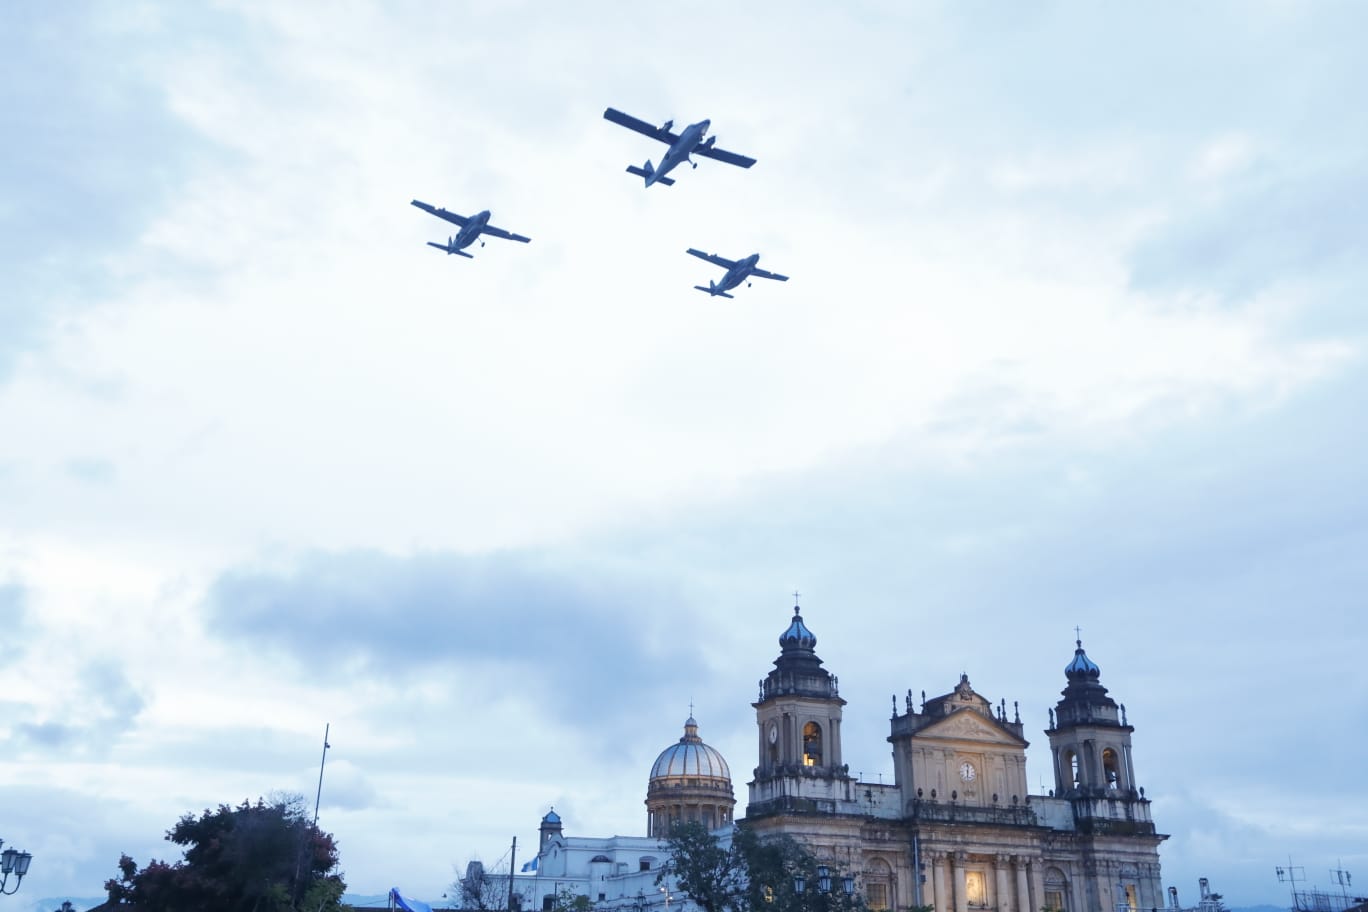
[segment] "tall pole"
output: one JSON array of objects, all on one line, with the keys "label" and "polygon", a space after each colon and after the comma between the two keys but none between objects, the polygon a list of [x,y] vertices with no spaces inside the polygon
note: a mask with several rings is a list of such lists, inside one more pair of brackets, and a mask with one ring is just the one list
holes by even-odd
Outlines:
[{"label": "tall pole", "polygon": [[507,904],[507,908],[508,912],[514,912],[513,899],[513,894],[514,878],[516,870],[516,835],[512,841],[510,864],[509,886]]},{"label": "tall pole", "polygon": [[316,796],[315,813],[313,819],[313,826],[316,828],[321,798],[321,789],[326,755],[330,745],[328,741],[328,737],[330,730],[330,723],[325,723],[325,735],[323,745],[322,758],[320,762],[320,772]]}]

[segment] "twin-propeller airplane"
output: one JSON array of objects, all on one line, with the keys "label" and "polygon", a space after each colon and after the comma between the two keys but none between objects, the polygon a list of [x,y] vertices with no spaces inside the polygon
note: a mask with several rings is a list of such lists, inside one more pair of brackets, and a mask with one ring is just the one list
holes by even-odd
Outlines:
[{"label": "twin-propeller airplane", "polygon": [[731,299],[733,295],[726,293],[739,285],[745,280],[749,288],[749,278],[757,277],[781,281],[787,281],[789,277],[761,269],[756,265],[760,255],[756,253],[738,261],[729,260],[715,254],[708,254],[694,248],[690,248],[685,252],[728,270],[721,280],[715,283],[710,280],[707,287],[699,285],[693,287],[714,296],[720,296]]},{"label": "twin-propeller airplane", "polygon": [[[427,241],[428,245],[448,253],[473,258],[473,254],[465,252],[464,248],[469,246],[482,235],[486,235],[526,243],[530,242],[530,238],[501,229],[489,224],[490,210],[484,210],[472,216],[462,216],[414,199],[410,204],[429,213],[459,226],[461,230],[455,235],[450,237],[446,245]],[[485,241],[481,241],[482,248]]]},{"label": "twin-propeller airplane", "polygon": [[669,145],[658,168],[648,159],[643,167],[628,166],[627,172],[644,178],[646,187],[659,183],[670,186],[675,180],[665,176],[677,165],[687,161],[696,169],[697,165],[690,156],[697,155],[749,169],[757,160],[715,147],[715,135],[704,139],[711,122],[706,119],[690,125],[677,134],[672,132],[673,121],[666,121],[660,128],[610,107],[605,110],[603,117],[612,122]]}]

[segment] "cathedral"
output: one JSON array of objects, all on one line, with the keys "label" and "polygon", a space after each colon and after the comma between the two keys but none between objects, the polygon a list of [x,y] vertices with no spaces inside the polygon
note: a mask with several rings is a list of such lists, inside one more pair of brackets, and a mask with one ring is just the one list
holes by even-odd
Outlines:
[{"label": "cathedral", "polygon": [[[837,681],[816,654],[816,640],[796,606],[771,669],[760,683],[755,708],[757,760],[743,820],[760,833],[788,834],[851,876],[871,910],[932,906],[938,912],[1119,912],[1164,908],[1158,848],[1165,836],[1157,833],[1143,789],[1137,788],[1127,714],[1100,682],[1101,672],[1079,642],[1063,671],[1066,683],[1044,733],[1050,744],[1055,788],[1046,796],[1028,794],[1025,751],[1028,744],[1018,710],[976,694],[966,674],[944,695],[894,703],[889,732],[896,776],[893,784],[858,782],[842,759],[842,700]],[[566,838],[554,810],[542,821],[539,853],[514,886],[526,909],[553,905],[543,884],[568,885],[606,910],[641,911],[671,901],[670,889],[654,884],[669,829],[676,821],[697,821],[724,832],[730,830],[736,804],[728,764],[698,733],[698,723],[690,716],[679,741],[663,750],[653,766],[647,786],[647,837]]]}]

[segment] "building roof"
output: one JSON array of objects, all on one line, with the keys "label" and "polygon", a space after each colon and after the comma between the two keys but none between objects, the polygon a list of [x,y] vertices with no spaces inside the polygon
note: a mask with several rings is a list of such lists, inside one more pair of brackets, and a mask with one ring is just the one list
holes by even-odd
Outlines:
[{"label": "building roof", "polygon": [[662,751],[653,765],[650,776],[651,780],[681,777],[693,777],[730,780],[730,772],[726,761],[718,751],[702,741],[697,732],[697,723],[691,715],[684,725],[685,734],[674,744]]}]

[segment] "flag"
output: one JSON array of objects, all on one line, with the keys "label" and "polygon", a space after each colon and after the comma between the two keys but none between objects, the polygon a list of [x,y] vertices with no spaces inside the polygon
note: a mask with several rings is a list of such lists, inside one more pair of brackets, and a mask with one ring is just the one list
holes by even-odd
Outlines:
[{"label": "flag", "polygon": [[392,910],[401,910],[401,912],[432,912],[431,906],[425,903],[416,900],[403,898],[397,887],[391,889],[389,898],[390,900],[390,906]]}]

